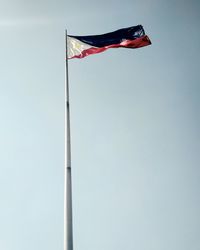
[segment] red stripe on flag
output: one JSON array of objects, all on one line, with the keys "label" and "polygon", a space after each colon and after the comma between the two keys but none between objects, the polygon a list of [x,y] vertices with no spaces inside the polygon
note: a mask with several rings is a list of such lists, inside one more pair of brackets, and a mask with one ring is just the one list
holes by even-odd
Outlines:
[{"label": "red stripe on flag", "polygon": [[138,48],[150,45],[151,43],[151,42],[147,35],[144,36],[133,40],[125,40],[118,44],[114,44],[107,46],[99,48],[95,47],[92,47],[81,52],[81,54],[70,58],[71,59],[75,58],[79,58],[80,59],[92,54],[100,53],[110,48],[121,48],[119,47],[126,48]]}]

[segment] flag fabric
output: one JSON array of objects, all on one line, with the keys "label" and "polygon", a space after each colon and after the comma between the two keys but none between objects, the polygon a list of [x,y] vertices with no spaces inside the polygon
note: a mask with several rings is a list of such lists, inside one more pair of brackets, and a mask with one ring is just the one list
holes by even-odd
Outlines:
[{"label": "flag fabric", "polygon": [[121,29],[113,32],[100,35],[82,36],[77,36],[67,35],[67,59],[79,58],[83,58],[89,55],[93,54],[100,53],[110,48],[138,48],[150,45],[152,43],[147,35],[146,35],[142,25],[133,26],[128,28]]}]

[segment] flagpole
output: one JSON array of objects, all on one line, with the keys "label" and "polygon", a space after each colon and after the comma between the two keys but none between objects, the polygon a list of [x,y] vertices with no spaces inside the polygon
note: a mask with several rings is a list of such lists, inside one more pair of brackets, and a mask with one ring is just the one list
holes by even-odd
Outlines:
[{"label": "flagpole", "polygon": [[69,94],[69,84],[68,63],[67,42],[67,31],[66,29],[65,36],[66,51],[65,56],[66,56],[65,63],[65,159],[64,176],[65,174],[64,183],[64,250],[73,250],[73,235],[72,216],[72,192],[71,171],[71,144],[70,123],[70,115]]}]

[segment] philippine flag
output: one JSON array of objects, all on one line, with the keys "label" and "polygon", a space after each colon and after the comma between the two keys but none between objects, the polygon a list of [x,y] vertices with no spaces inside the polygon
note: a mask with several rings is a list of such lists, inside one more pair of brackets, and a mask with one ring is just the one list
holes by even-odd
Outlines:
[{"label": "philippine flag", "polygon": [[128,48],[138,48],[150,45],[152,43],[147,35],[146,35],[142,25],[139,25],[131,27],[122,29],[113,32],[100,35],[82,36],[77,36],[67,35],[67,54],[68,59],[79,58],[83,58],[89,55],[99,53],[104,51],[110,48],[121,48],[119,47]]}]

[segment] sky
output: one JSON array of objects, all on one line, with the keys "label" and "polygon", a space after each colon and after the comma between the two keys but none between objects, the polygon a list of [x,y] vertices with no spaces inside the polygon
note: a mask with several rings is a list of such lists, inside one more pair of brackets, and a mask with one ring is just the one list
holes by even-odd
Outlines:
[{"label": "sky", "polygon": [[200,159],[199,106],[200,102],[199,67],[200,36],[198,31],[200,23],[200,3],[196,0],[187,1],[141,0],[103,0],[99,1],[29,0],[1,1],[0,15],[0,88],[0,139],[0,249],[5,250],[59,250],[63,249],[64,143],[64,94],[65,72],[65,28],[71,35],[85,35],[106,33],[122,28],[142,24],[152,42],[151,46],[135,50],[123,49],[111,49],[103,53],[82,59],[70,60],[69,67],[72,146],[73,221],[74,231],[74,250],[81,250],[199,250],[200,210],[199,182],[200,172]]}]

